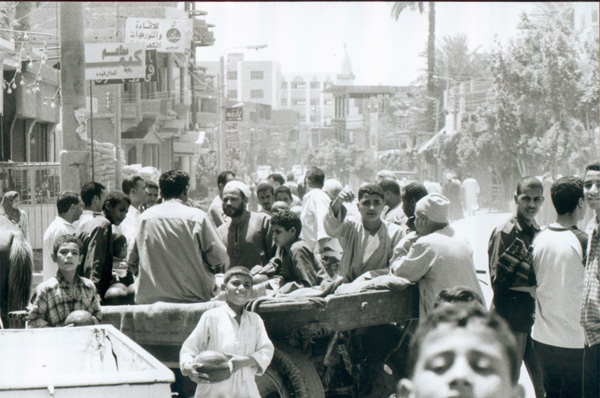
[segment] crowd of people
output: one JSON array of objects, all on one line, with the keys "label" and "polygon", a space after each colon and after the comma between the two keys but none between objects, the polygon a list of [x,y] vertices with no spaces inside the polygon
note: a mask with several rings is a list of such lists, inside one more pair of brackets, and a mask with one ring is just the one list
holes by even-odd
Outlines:
[{"label": "crowd of people", "polygon": [[[507,384],[493,385],[508,396],[518,396],[518,368],[525,363],[537,397],[599,397],[600,325],[600,288],[598,235],[600,163],[588,165],[583,178],[563,177],[549,185],[551,203],[544,203],[548,188],[536,177],[521,178],[514,192],[515,213],[492,231],[488,248],[490,281],[494,293],[489,315],[486,311],[469,241],[453,228],[452,221],[463,217],[463,203],[469,216],[478,209],[479,184],[470,176],[462,183],[451,174],[443,188],[437,189],[415,182],[402,182],[382,172],[374,182],[363,184],[357,192],[326,176],[319,167],[309,167],[301,186],[274,173],[253,190],[228,169],[217,176],[218,193],[205,213],[188,198],[189,174],[176,169],[161,174],[158,183],[135,176],[123,180],[122,191],[109,191],[96,181],[84,184],[80,192],[62,191],[56,200],[57,216],[43,236],[43,282],[33,291],[28,308],[28,327],[101,323],[100,305],[206,302],[217,298],[228,304],[205,313],[181,350],[181,372],[199,384],[196,396],[206,396],[211,391],[252,391],[248,396],[257,396],[254,375],[265,371],[274,353],[260,317],[243,309],[248,299],[262,295],[282,295],[309,289],[329,294],[340,286],[387,276],[419,285],[421,327],[413,343],[415,353],[413,373],[399,384],[398,395],[410,396],[421,389],[433,388],[463,355],[476,376],[501,373]],[[213,383],[194,367],[194,356],[207,349],[228,353],[235,376],[225,384]],[[24,213],[13,205],[19,194],[8,192],[2,200],[0,213],[23,234]],[[476,299],[471,308],[440,309],[440,300],[457,288],[462,289],[457,302],[466,296]],[[541,228],[535,219],[543,206],[553,206],[557,218]],[[7,287],[11,279],[2,267],[2,322],[7,322]],[[586,210],[586,203],[595,213],[584,232],[576,227]],[[466,376],[454,388],[485,389]],[[456,329],[456,334],[447,335],[448,329]]]}]

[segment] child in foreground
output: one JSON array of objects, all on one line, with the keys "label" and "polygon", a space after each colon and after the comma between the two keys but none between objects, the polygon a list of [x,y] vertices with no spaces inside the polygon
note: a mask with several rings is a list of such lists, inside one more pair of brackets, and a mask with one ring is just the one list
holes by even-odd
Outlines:
[{"label": "child in foreground", "polygon": [[[267,334],[262,320],[258,314],[246,311],[244,307],[252,292],[252,276],[249,270],[243,267],[237,266],[229,269],[225,274],[221,288],[225,293],[227,304],[204,312],[197,326],[183,344],[180,354],[180,366],[182,374],[198,384],[195,395],[196,398],[212,397],[219,398],[261,398],[254,377],[265,372],[274,354],[274,347]],[[216,351],[230,356],[232,375],[229,379],[218,382],[211,382],[207,376],[198,372],[194,366],[194,358],[200,353],[208,350]]]},{"label": "child in foreground", "polygon": [[28,327],[33,328],[65,326],[71,323],[75,326],[97,324],[101,318],[100,299],[91,280],[77,275],[77,267],[79,263],[81,241],[73,235],[61,235],[56,240],[51,254],[52,260],[58,265],[58,270],[55,276],[38,285],[31,299],[31,303],[29,307]]},{"label": "child in foreground", "polygon": [[398,384],[397,397],[414,398],[439,397],[506,398],[524,398],[524,389],[518,383],[520,368],[515,340],[505,321],[494,313],[489,313],[480,305],[466,304],[445,305],[434,309],[419,327],[411,344],[409,356],[409,378],[402,379]]}]

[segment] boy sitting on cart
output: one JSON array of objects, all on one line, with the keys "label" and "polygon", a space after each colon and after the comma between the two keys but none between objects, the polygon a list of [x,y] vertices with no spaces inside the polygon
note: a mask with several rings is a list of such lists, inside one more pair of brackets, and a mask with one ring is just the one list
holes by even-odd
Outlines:
[{"label": "boy sitting on cart", "polygon": [[272,216],[271,221],[274,242],[277,247],[276,254],[265,267],[255,266],[252,271],[255,282],[263,282],[270,278],[275,278],[279,280],[279,293],[289,293],[295,290],[308,287],[319,287],[323,281],[329,281],[330,279],[325,269],[320,262],[316,260],[313,253],[305,242],[300,239],[302,224],[299,216],[291,211],[283,211]]}]

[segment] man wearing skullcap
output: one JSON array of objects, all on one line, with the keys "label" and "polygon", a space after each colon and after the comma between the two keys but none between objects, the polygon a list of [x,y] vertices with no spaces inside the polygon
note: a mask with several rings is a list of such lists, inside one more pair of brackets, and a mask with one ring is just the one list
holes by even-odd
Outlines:
[{"label": "man wearing skullcap", "polygon": [[436,297],[440,291],[458,286],[462,286],[472,289],[482,297],[484,297],[475,272],[473,261],[473,251],[467,240],[463,237],[458,235],[448,224],[448,214],[450,203],[446,197],[438,194],[429,194],[418,201],[415,210],[415,224],[419,237],[411,247],[406,256],[394,259],[391,265],[392,274],[403,277],[414,283],[419,283],[421,317],[425,316],[433,307]]},{"label": "man wearing skullcap", "polygon": [[138,284],[135,295],[135,303],[140,304],[151,304],[159,301],[176,303],[195,302],[206,302],[216,295],[218,288],[215,282],[215,274],[228,266],[227,252],[218,235],[216,229],[205,212],[185,204],[188,199],[189,175],[181,170],[171,170],[160,175],[159,186],[163,202],[148,209],[141,214],[139,231],[136,237],[128,259],[129,268],[138,275]]},{"label": "man wearing skullcap", "polygon": [[272,237],[270,216],[264,213],[251,212],[247,210],[248,199],[251,195],[250,187],[241,181],[234,180],[227,183],[223,190],[223,213],[230,218],[218,228],[218,233],[222,242],[227,248],[230,266],[241,266],[251,269],[257,265],[265,266],[276,252]]}]

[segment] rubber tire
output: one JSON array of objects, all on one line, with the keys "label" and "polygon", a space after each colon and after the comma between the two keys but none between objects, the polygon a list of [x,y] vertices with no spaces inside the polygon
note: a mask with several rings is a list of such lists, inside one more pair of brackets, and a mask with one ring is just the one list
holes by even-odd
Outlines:
[{"label": "rubber tire", "polygon": [[285,344],[276,343],[273,359],[265,374],[256,378],[256,380],[262,398],[325,398],[325,396],[321,380],[316,370],[308,358],[300,351]]}]

